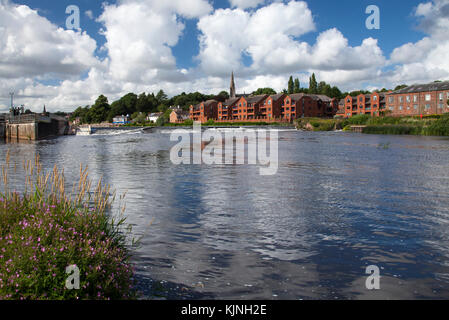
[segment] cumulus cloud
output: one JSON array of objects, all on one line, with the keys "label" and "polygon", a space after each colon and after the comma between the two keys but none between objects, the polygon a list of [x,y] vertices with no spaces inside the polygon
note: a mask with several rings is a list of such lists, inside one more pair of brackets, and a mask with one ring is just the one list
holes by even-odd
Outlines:
[{"label": "cumulus cloud", "polygon": [[96,42],[84,32],[83,33],[66,30],[58,27],[39,15],[38,12],[24,5],[16,5],[3,0],[0,4],[0,78],[14,78],[40,76],[54,74],[61,78],[79,75],[98,63],[94,53],[96,49]]},{"label": "cumulus cloud", "polygon": [[[203,72],[211,75],[222,76],[228,75],[231,69],[237,70],[249,76],[260,76],[265,75],[276,76],[308,71],[314,72],[321,71],[339,71],[364,70],[367,78],[374,68],[382,67],[385,63],[385,59],[376,39],[370,38],[364,39],[360,46],[351,47],[341,32],[335,28],[324,31],[319,34],[314,46],[300,40],[302,35],[316,30],[315,24],[312,13],[305,1],[291,1],[287,3],[273,3],[250,13],[239,8],[235,9],[216,10],[213,14],[201,18],[198,24],[198,28],[201,32],[200,40],[201,46],[200,53],[198,57]],[[251,64],[245,66],[244,59],[245,55],[251,57]],[[282,23],[271,23],[274,21],[282,21]]]},{"label": "cumulus cloud", "polygon": [[396,64],[394,71],[387,74],[393,83],[415,82],[424,82],[438,80],[445,80],[449,79],[449,61],[448,57],[449,47],[449,0],[436,0],[418,5],[414,15],[420,19],[419,28],[429,35],[415,43],[407,43],[395,49],[390,56],[390,60],[392,64]]}]

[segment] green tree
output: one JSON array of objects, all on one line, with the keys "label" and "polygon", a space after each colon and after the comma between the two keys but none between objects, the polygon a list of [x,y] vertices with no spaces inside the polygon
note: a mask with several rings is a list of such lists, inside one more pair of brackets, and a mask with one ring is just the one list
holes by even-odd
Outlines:
[{"label": "green tree", "polygon": [[100,95],[95,102],[95,104],[89,109],[88,113],[90,116],[89,123],[100,123],[107,120],[109,112],[110,112],[111,108],[108,102],[108,98],[103,95]]},{"label": "green tree", "polygon": [[146,95],[146,93],[141,93],[138,97],[136,103],[136,111],[139,112],[147,113],[151,112],[154,106],[153,105],[151,100],[149,96]]},{"label": "green tree", "polygon": [[168,97],[163,90],[161,90],[157,93],[156,98],[157,102],[158,100],[158,104],[165,104],[167,102],[168,98]]},{"label": "green tree", "polygon": [[318,86],[315,74],[313,73],[309,80],[309,93],[312,94],[317,94],[318,92]]},{"label": "green tree", "polygon": [[294,92],[294,83],[293,78],[291,75],[288,82],[288,94],[293,94]]},{"label": "green tree", "polygon": [[404,85],[399,85],[395,87],[394,91],[400,90],[405,88],[408,87],[407,85],[403,84]]},{"label": "green tree", "polygon": [[300,93],[300,82],[298,78],[296,78],[294,82],[294,93]]},{"label": "green tree", "polygon": [[275,95],[276,93],[276,91],[274,89],[270,88],[260,88],[258,89],[251,94],[256,95]]}]

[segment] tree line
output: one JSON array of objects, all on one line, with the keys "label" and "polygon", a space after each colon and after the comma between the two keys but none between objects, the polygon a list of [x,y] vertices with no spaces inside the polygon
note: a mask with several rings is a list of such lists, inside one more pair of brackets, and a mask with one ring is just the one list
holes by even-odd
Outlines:
[{"label": "tree line", "polygon": [[224,101],[229,98],[229,94],[223,91],[217,95],[206,95],[198,92],[192,93],[185,93],[169,98],[162,89],[155,96],[154,92],[150,94],[142,93],[139,96],[134,93],[129,93],[119,99],[109,104],[108,98],[104,95],[100,95],[92,106],[78,107],[72,114],[70,118],[71,121],[79,117],[81,123],[91,123],[112,122],[114,117],[123,115],[127,115],[134,119],[142,120],[141,118],[149,113],[157,113],[155,112],[167,113],[171,106],[179,106],[187,111],[190,105],[194,105],[206,100],[213,99]]},{"label": "tree line", "polygon": [[[187,111],[190,105],[195,105],[207,100],[212,99],[222,102],[229,98],[228,92],[223,91],[216,95],[208,95],[197,92],[191,93],[182,93],[171,98],[170,99],[162,89],[157,94],[151,93],[142,93],[138,95],[134,93],[129,93],[110,104],[106,96],[100,95],[92,106],[79,107],[71,114],[70,121],[79,118],[81,123],[91,123],[112,122],[114,117],[124,115],[128,115],[134,120],[138,122],[143,122],[147,114],[158,112],[164,113],[164,118],[168,121],[171,106],[178,106]],[[318,82],[314,73],[309,79],[309,84],[308,88],[302,88],[298,78],[294,79],[291,75],[288,82],[287,88],[278,93],[293,94],[297,93],[312,94],[320,94],[328,96],[332,98],[343,99],[348,95],[355,96],[362,94],[370,94],[370,91],[363,90],[348,92],[342,92],[338,87],[330,85],[323,81]],[[260,88],[251,93],[254,95],[273,95],[277,93],[273,88]],[[393,90],[398,90],[407,86],[405,84],[397,87]],[[389,92],[384,87],[380,92]]]}]

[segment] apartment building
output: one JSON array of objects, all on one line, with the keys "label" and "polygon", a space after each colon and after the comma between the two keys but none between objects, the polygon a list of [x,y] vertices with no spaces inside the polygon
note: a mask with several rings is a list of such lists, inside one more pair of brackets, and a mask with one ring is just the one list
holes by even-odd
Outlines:
[{"label": "apartment building", "polygon": [[344,104],[344,116],[347,118],[357,115],[364,114],[376,117],[385,114],[386,110],[386,105],[387,97],[388,93],[378,93],[377,92],[370,94],[361,94],[357,96],[346,96]]},{"label": "apartment building", "polygon": [[190,106],[190,119],[204,123],[211,119],[215,121],[218,117],[218,101],[214,100],[207,100],[209,101],[201,102],[201,103],[194,106]]},{"label": "apartment building", "polygon": [[420,84],[414,85],[395,91],[388,95],[387,100],[387,109],[390,114],[394,116],[405,116],[422,115],[441,114],[449,112],[448,99],[449,101],[449,81],[437,82],[426,84]]}]

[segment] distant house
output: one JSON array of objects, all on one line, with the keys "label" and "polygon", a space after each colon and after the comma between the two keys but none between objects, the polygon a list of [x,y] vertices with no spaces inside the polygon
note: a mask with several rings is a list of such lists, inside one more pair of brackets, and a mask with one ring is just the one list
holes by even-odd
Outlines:
[{"label": "distant house", "polygon": [[120,116],[117,116],[113,118],[113,124],[128,124],[130,123],[130,119],[129,115],[124,116],[124,115]]},{"label": "distant house", "polygon": [[148,115],[147,120],[148,121],[155,123],[156,123],[159,118],[164,114],[162,113],[152,113]]},{"label": "distant house", "polygon": [[173,109],[172,113],[170,115],[170,123],[180,123],[185,121],[188,120],[190,115],[189,112],[185,111],[180,108],[176,108],[178,109]]}]

